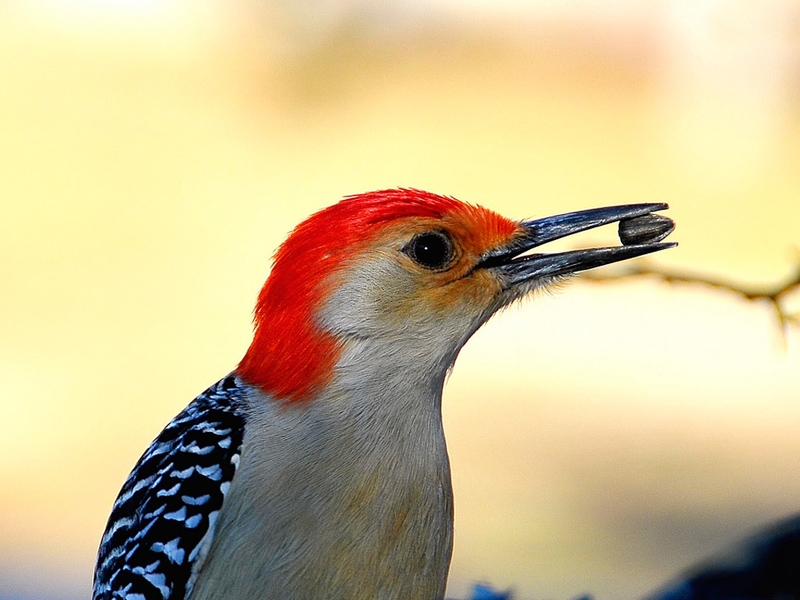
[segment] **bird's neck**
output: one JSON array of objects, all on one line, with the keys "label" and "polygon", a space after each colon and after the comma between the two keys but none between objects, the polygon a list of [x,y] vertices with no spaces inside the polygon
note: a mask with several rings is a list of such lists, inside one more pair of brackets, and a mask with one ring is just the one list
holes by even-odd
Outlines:
[{"label": "bird's neck", "polygon": [[277,422],[294,423],[292,435],[298,440],[307,436],[316,443],[325,438],[343,452],[354,454],[351,458],[369,470],[369,460],[385,465],[385,456],[396,456],[397,465],[418,472],[438,473],[449,478],[449,469],[441,413],[442,390],[447,368],[454,358],[431,362],[429,355],[418,356],[407,351],[408,345],[388,343],[384,340],[357,339],[343,343],[331,377],[325,386],[311,398],[304,402],[286,401],[261,392],[254,396],[254,410]]},{"label": "bird's neck", "polygon": [[[441,412],[441,405],[444,371],[403,364],[403,357],[384,344],[376,344],[361,340],[355,343],[345,344],[328,386],[312,402],[311,412],[342,435],[351,436],[351,444],[359,456],[354,458],[368,470],[372,468],[368,462],[373,461],[377,470],[389,464],[396,468],[401,479],[420,477],[449,477],[449,468]],[[394,457],[387,464],[386,456]]]}]

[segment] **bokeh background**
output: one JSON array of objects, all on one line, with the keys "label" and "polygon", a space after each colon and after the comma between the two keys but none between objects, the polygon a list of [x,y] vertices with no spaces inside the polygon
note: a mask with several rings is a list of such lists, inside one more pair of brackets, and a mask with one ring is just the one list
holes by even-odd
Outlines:
[{"label": "bokeh background", "polygon": [[[793,0],[433,0],[427,3],[387,0],[267,1],[241,0],[0,0],[0,577],[0,599],[88,598],[96,547],[117,490],[144,447],[189,400],[235,366],[249,342],[252,306],[277,243],[303,217],[349,193],[401,185],[447,193],[521,219],[618,202],[669,201],[681,245],[652,262],[759,284],[789,276],[800,244],[800,2]],[[456,490],[456,537],[449,595],[464,596],[471,582],[485,579],[529,598],[569,598],[586,591],[611,600],[635,597],[762,524],[800,510],[800,331],[781,337],[770,307],[715,290],[639,279],[601,285],[576,280],[553,295],[543,295],[492,320],[465,348],[446,389],[444,409]],[[587,234],[584,243],[613,243],[614,230]]]}]

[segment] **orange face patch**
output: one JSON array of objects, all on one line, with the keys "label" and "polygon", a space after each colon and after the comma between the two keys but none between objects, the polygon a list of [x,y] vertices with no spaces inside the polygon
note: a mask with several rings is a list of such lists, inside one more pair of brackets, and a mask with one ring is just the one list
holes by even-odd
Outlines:
[{"label": "orange face patch", "polygon": [[477,258],[488,250],[496,248],[508,243],[513,237],[521,231],[517,223],[490,210],[476,205],[463,204],[442,220],[445,227],[458,242],[463,245],[464,249],[473,256]]},{"label": "orange face patch", "polygon": [[499,292],[499,281],[489,273],[474,268],[486,251],[508,244],[521,230],[517,223],[483,207],[461,203],[451,211],[438,218],[423,218],[405,219],[386,229],[375,245],[399,246],[419,234],[429,231],[444,231],[450,238],[454,247],[454,257],[451,263],[441,270],[430,270],[414,264],[412,259],[399,253],[394,256],[407,269],[414,270],[419,276],[419,286],[411,297],[395,299],[394,316],[398,318],[428,308],[437,312],[453,310],[460,302],[483,306]]}]

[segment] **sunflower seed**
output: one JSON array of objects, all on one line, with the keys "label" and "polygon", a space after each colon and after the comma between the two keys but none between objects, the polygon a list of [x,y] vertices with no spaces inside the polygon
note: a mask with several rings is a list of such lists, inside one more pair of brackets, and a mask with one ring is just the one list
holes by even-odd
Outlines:
[{"label": "sunflower seed", "polygon": [[648,214],[638,217],[621,220],[618,227],[618,235],[623,245],[635,245],[656,243],[667,237],[675,228],[675,223],[670,219],[660,215],[652,214]]}]

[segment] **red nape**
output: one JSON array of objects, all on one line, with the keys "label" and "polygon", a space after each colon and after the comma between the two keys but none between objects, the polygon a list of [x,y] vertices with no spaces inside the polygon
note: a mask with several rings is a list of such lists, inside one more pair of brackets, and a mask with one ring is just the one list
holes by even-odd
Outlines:
[{"label": "red nape", "polygon": [[315,321],[317,312],[330,291],[331,277],[347,259],[373,240],[385,227],[398,219],[410,217],[439,217],[459,210],[476,208],[452,198],[412,189],[390,189],[351,196],[314,214],[296,227],[275,254],[272,272],[260,292],[255,311],[255,332],[253,341],[237,370],[247,380],[277,398],[293,402],[313,399],[317,392],[329,382],[340,351],[339,344],[334,336],[320,329]]}]

